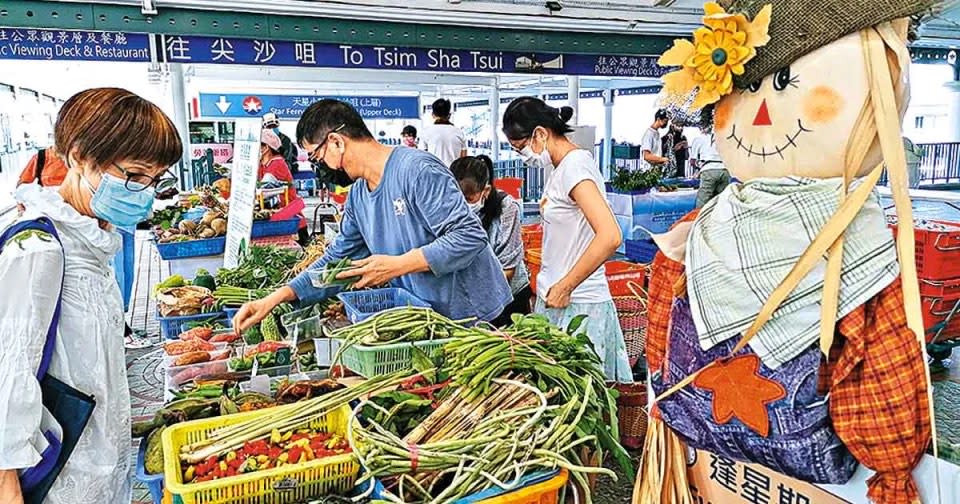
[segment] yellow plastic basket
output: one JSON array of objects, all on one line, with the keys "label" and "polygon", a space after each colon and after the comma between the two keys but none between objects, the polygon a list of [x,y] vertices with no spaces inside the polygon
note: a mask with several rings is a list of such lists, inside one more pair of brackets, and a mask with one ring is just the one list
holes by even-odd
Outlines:
[{"label": "yellow plastic basket", "polygon": [[[173,504],[287,504],[329,494],[347,494],[355,485],[360,467],[354,455],[348,454],[318,459],[302,464],[290,465],[217,480],[197,483],[183,483],[179,453],[182,446],[206,439],[216,429],[275,412],[277,408],[243,413],[177,424],[168,428],[163,432],[164,468],[166,490],[173,494]],[[345,435],[350,412],[349,407],[345,405],[320,418],[322,424],[320,431]]]},{"label": "yellow plastic basket", "polygon": [[564,468],[558,475],[546,481],[495,497],[479,501],[475,504],[559,504],[559,492],[567,482],[568,478],[568,471]]}]

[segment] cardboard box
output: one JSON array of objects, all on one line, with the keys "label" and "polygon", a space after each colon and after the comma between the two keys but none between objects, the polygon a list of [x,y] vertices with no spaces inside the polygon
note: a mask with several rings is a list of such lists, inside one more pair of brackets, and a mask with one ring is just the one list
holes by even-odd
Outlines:
[{"label": "cardboard box", "polygon": [[[688,458],[688,477],[694,504],[869,504],[867,497],[867,481],[875,473],[863,466],[859,467],[849,482],[844,485],[815,485],[791,478],[756,464],[748,464],[723,458],[706,451],[689,449]],[[941,503],[960,503],[960,467],[944,460],[938,460],[926,454],[912,474],[921,494],[921,503],[937,503],[937,481],[934,473],[939,472]]]},{"label": "cardboard box", "polygon": [[694,504],[843,504],[848,502],[814,485],[784,476],[762,466],[734,461],[702,450],[690,451],[688,462],[688,477]]}]

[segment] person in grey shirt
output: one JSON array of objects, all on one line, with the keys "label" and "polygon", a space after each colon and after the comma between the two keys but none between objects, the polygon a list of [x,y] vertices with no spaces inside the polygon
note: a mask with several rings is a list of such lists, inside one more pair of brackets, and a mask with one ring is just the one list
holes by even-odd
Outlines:
[{"label": "person in grey shirt", "polygon": [[669,123],[669,117],[667,113],[664,109],[659,109],[655,115],[655,120],[644,134],[641,140],[641,159],[639,164],[641,171],[647,171],[656,167],[661,167],[670,160],[663,156],[661,139],[659,130],[667,127]]},{"label": "person in grey shirt", "polygon": [[698,173],[700,183],[696,200],[696,208],[701,208],[711,199],[725,190],[730,183],[730,175],[721,157],[716,148],[716,142],[713,130],[713,111],[711,105],[703,111],[704,117],[700,127],[702,135],[693,140],[690,153],[691,162]]}]

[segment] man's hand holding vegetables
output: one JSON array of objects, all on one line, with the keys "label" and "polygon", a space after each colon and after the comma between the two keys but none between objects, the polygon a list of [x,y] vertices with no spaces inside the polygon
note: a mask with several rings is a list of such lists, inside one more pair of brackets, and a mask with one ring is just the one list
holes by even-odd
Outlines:
[{"label": "man's hand holding vegetables", "polygon": [[240,332],[259,322],[279,303],[297,301],[304,305],[317,302],[337,293],[333,286],[315,287],[308,275],[347,258],[355,268],[337,273],[336,280],[356,279],[355,289],[387,283],[406,289],[444,315],[455,319],[472,318],[489,321],[497,317],[513,297],[479,220],[468,207],[453,176],[443,163],[428,153],[411,149],[397,149],[378,143],[365,125],[359,113],[347,104],[334,100],[322,100],[312,105],[304,112],[297,129],[297,142],[310,153],[310,159],[319,169],[327,171],[337,185],[346,186],[358,181],[351,189],[341,223],[341,231],[322,258],[287,285],[263,299],[243,306],[234,318],[234,327]]}]

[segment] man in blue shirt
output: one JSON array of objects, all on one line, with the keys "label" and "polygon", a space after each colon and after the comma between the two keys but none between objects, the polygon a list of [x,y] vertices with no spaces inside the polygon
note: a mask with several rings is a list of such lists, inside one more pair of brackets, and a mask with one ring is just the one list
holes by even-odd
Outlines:
[{"label": "man in blue shirt", "polygon": [[[322,100],[310,106],[301,117],[297,129],[297,143],[309,152],[312,161],[331,172],[337,185],[345,186],[357,181],[351,188],[341,225],[341,231],[324,256],[308,269],[321,269],[329,262],[349,257],[357,268],[339,276],[357,277],[356,288],[380,285],[387,282],[407,290],[428,303],[439,313],[455,319],[474,317],[487,321],[495,319],[512,299],[504,274],[477,216],[470,211],[452,174],[440,160],[426,152],[403,147],[394,148],[377,142],[356,110],[346,103],[334,100]],[[305,272],[262,300],[245,304],[234,318],[234,327],[242,331],[262,320],[279,303],[297,301],[304,305],[319,301],[334,293],[328,288],[315,288]]]}]

